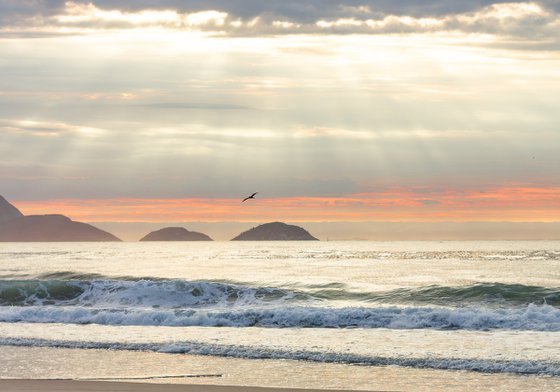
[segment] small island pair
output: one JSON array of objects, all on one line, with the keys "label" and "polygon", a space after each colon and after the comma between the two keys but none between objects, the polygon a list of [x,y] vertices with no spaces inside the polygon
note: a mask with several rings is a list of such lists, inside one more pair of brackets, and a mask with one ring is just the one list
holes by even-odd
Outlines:
[{"label": "small island pair", "polygon": [[[255,227],[236,236],[232,241],[314,241],[318,240],[307,231],[300,227],[279,222],[272,222]],[[205,234],[187,230],[182,227],[171,227],[151,232],[139,241],[213,241],[210,237]]]},{"label": "small island pair", "polygon": [[[85,223],[76,222],[63,215],[39,215],[25,216],[14,206],[0,196],[0,242],[91,242],[122,241],[112,234]],[[274,222],[258,226],[235,237],[232,241],[295,241],[318,240],[303,228],[278,222]],[[155,231],[143,237],[140,241],[213,241],[210,237],[205,234],[191,231],[181,227],[171,227]]]}]

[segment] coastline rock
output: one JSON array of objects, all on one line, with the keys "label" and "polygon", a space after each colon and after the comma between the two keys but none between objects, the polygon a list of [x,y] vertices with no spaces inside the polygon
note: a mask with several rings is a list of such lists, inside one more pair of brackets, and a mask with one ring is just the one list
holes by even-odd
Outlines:
[{"label": "coastline rock", "polygon": [[11,220],[18,218],[23,217],[23,214],[14,206],[8,202],[5,198],[0,195],[0,225]]},{"label": "coastline rock", "polygon": [[231,240],[234,241],[318,241],[318,239],[314,237],[306,230],[298,226],[290,225],[280,222],[274,222],[261,225],[244,232]]},{"label": "coastline rock", "polygon": [[109,233],[88,224],[73,221],[67,217],[60,215],[35,215],[31,216],[23,216],[3,223],[0,227],[0,242],[72,242],[119,241],[121,240]]},{"label": "coastline rock", "polygon": [[210,237],[205,234],[188,230],[182,227],[168,227],[150,233],[143,237],[140,241],[213,241]]}]

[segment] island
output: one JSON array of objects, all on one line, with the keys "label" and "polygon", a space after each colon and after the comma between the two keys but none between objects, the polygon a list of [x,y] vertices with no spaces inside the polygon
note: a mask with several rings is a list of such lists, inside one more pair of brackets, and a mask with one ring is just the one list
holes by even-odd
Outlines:
[{"label": "island", "polygon": [[5,198],[0,195],[0,224],[4,223],[17,218],[23,217],[23,215],[18,209],[8,202]]},{"label": "island", "polygon": [[240,234],[231,240],[234,241],[318,241],[318,239],[314,237],[306,230],[298,226],[290,225],[280,222],[273,222],[258,226]]},{"label": "island", "polygon": [[120,241],[120,239],[109,233],[86,223],[76,222],[65,216],[57,214],[47,215],[35,215],[25,216],[15,207],[0,196],[0,242],[95,242]]},{"label": "island", "polygon": [[150,233],[143,237],[140,241],[214,241],[208,235],[194,231],[190,231],[185,228],[181,227],[168,227]]}]

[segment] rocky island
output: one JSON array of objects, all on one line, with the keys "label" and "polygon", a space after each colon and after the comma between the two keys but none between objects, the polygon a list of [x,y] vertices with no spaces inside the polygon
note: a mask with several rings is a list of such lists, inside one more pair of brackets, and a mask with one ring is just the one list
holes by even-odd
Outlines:
[{"label": "rocky island", "polygon": [[0,196],[0,242],[68,242],[121,241],[118,238],[111,234],[86,223],[76,222],[65,216],[61,215],[35,215],[25,216],[15,207]]},{"label": "rocky island", "polygon": [[214,241],[210,237],[205,234],[193,231],[190,231],[182,227],[169,227],[160,230],[154,231],[150,233],[143,237],[140,241]]},{"label": "rocky island", "polygon": [[290,225],[280,222],[274,222],[261,225],[244,232],[231,240],[234,241],[318,241],[318,239],[314,237],[306,230],[298,226]]},{"label": "rocky island", "polygon": [[0,224],[4,223],[17,218],[23,217],[23,214],[15,207],[7,201],[4,197],[0,196]]}]

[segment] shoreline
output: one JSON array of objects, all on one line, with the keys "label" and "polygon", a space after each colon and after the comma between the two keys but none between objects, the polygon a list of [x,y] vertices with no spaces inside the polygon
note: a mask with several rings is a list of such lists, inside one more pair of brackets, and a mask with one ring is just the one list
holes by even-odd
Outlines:
[{"label": "shoreline", "polygon": [[0,361],[8,366],[0,371],[0,391],[13,392],[149,392],[284,392],[293,391],[308,392],[409,391],[428,392],[439,391],[480,392],[496,389],[518,392],[560,390],[560,377],[469,372],[448,370],[421,369],[391,366],[355,366],[344,364],[311,363],[303,361],[279,360],[255,360],[143,352],[128,352],[124,351],[17,347],[3,346]]},{"label": "shoreline", "polygon": [[363,392],[365,391],[351,390],[317,389],[302,389],[271,387],[231,386],[180,384],[166,384],[139,382],[95,381],[73,380],[9,379],[0,379],[0,390],[12,392],[56,392],[61,391],[84,392],[286,392],[291,391],[298,392]]}]

